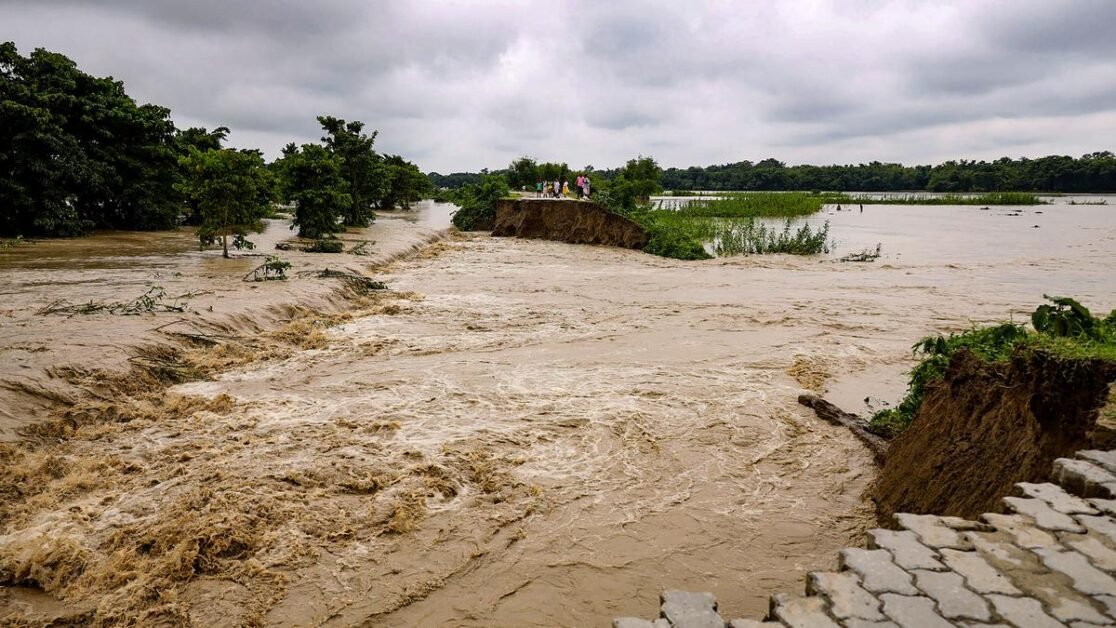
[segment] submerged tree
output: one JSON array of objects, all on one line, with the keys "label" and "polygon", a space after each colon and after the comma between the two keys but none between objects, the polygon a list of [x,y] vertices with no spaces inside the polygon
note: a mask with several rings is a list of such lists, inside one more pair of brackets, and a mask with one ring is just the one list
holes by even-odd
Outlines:
[{"label": "submerged tree", "polygon": [[322,139],[329,151],[338,158],[340,174],[346,185],[350,202],[341,212],[345,226],[365,227],[376,219],[372,208],[380,203],[388,192],[390,175],[383,159],[373,148],[378,132],[374,130],[369,136],[363,133],[364,123],[359,121],[346,122],[345,120],[329,116],[318,116],[318,120],[326,134]]},{"label": "submerged tree", "polygon": [[348,185],[342,174],[341,160],[322,146],[315,144],[306,144],[296,150],[284,153],[282,170],[284,174],[286,191],[290,201],[296,204],[295,218],[292,227],[298,226],[300,237],[318,238],[344,229],[338,222],[345,210],[352,207],[352,200],[348,190]]},{"label": "submerged tree", "polygon": [[382,203],[383,207],[387,208],[400,207],[404,209],[409,209],[411,203],[419,200],[433,188],[429,181],[416,165],[397,155],[388,155],[384,161],[388,171],[388,188]]},{"label": "submerged tree", "polygon": [[261,220],[268,212],[272,193],[270,176],[259,152],[217,148],[203,151],[191,145],[187,155],[180,160],[186,175],[178,187],[182,193],[198,207],[200,213],[199,238],[203,246],[220,238],[224,257],[228,258],[228,236],[234,235],[234,247],[253,248],[245,238],[248,232],[260,232],[262,225]]}]

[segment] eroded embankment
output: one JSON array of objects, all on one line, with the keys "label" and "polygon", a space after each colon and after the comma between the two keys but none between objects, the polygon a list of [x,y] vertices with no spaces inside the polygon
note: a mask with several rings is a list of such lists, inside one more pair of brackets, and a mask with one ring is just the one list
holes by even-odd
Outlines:
[{"label": "eroded embankment", "polygon": [[1109,386],[1116,378],[1116,363],[1100,360],[1067,359],[1036,351],[1021,351],[1006,363],[986,363],[965,349],[955,354],[942,380],[930,386],[912,425],[892,442],[873,492],[881,523],[888,525],[894,513],[905,512],[974,517],[996,509],[1002,497],[1012,494],[1015,482],[1046,482],[1055,458],[1071,456],[1077,450],[1109,446],[1109,430],[1097,431],[1098,414],[1106,402]]},{"label": "eroded embankment", "polygon": [[613,213],[593,202],[557,199],[519,199],[497,201],[494,231],[493,236],[545,239],[578,244],[594,244],[636,249],[642,249],[650,239],[646,229],[633,221]]}]

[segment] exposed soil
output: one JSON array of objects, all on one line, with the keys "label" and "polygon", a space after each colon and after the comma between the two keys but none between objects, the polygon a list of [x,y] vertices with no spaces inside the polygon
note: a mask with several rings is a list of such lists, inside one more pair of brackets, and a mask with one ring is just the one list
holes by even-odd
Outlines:
[{"label": "exposed soil", "polygon": [[555,240],[570,243],[607,245],[641,250],[648,242],[649,236],[643,227],[628,219],[609,212],[599,205],[586,201],[551,199],[498,200],[493,235],[497,236]]},{"label": "exposed soil", "polygon": [[895,512],[929,513],[973,518],[985,512],[998,512],[1000,498],[1012,493],[1015,482],[1046,482],[1055,459],[1093,446],[1099,412],[1107,400],[1109,384],[1116,380],[1116,363],[1097,360],[1067,360],[1040,353],[1023,353],[1004,364],[987,364],[968,351],[960,351],[954,357],[942,381],[930,387],[912,425],[892,442],[873,492],[880,521],[887,525]]}]

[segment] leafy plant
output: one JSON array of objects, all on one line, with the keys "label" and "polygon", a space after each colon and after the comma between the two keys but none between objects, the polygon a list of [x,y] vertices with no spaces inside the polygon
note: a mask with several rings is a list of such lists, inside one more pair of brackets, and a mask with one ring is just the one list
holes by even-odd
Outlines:
[{"label": "leafy plant", "polygon": [[907,394],[897,407],[877,412],[870,421],[869,430],[884,436],[894,436],[907,428],[918,412],[928,385],[941,379],[956,351],[965,348],[987,363],[1006,362],[1016,351],[1027,350],[1043,351],[1071,359],[1106,359],[1116,361],[1116,309],[1104,319],[1097,319],[1080,303],[1071,298],[1046,296],[1052,303],[1038,306],[1031,318],[1036,331],[1030,332],[1020,325],[1008,323],[973,329],[959,334],[925,337],[912,347],[914,354],[923,358],[910,372]]},{"label": "leafy plant", "polygon": [[495,207],[497,201],[509,195],[510,192],[506,181],[501,175],[485,175],[480,183],[476,185],[469,184],[463,187],[457,195],[459,208],[453,215],[452,220],[454,226],[464,231],[492,229],[495,221]]},{"label": "leafy plant", "polygon": [[244,281],[256,281],[287,280],[286,271],[292,267],[290,263],[276,256],[268,255],[264,263],[251,271],[244,277]]},{"label": "leafy plant", "polygon": [[1039,306],[1032,315],[1031,320],[1035,330],[1052,336],[1063,337],[1079,337],[1083,336],[1095,339],[1100,339],[1100,332],[1103,327],[1091,314],[1089,310],[1074,299],[1066,297],[1052,297],[1044,295],[1052,304],[1044,304]]}]

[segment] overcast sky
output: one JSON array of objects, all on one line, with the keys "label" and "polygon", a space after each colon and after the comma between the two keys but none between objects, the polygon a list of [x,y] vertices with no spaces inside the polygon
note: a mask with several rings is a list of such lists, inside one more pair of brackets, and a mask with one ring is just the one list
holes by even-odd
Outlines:
[{"label": "overcast sky", "polygon": [[986,158],[1072,154],[1116,149],[1116,0],[724,0],[618,1],[409,0],[0,0],[0,39],[13,40],[24,55],[39,46],[69,55],[87,72],[122,79],[133,98],[169,107],[178,126],[229,126],[234,146],[262,148],[273,158],[284,143],[315,141],[321,136],[314,117],[323,113],[362,121],[379,132],[378,149],[406,156],[424,169],[444,172],[502,167],[519,155],[599,167],[615,166],[638,154],[652,155],[664,166],[706,165],[772,157],[791,163],[854,163],[875,160],[934,164],[950,158]]}]

